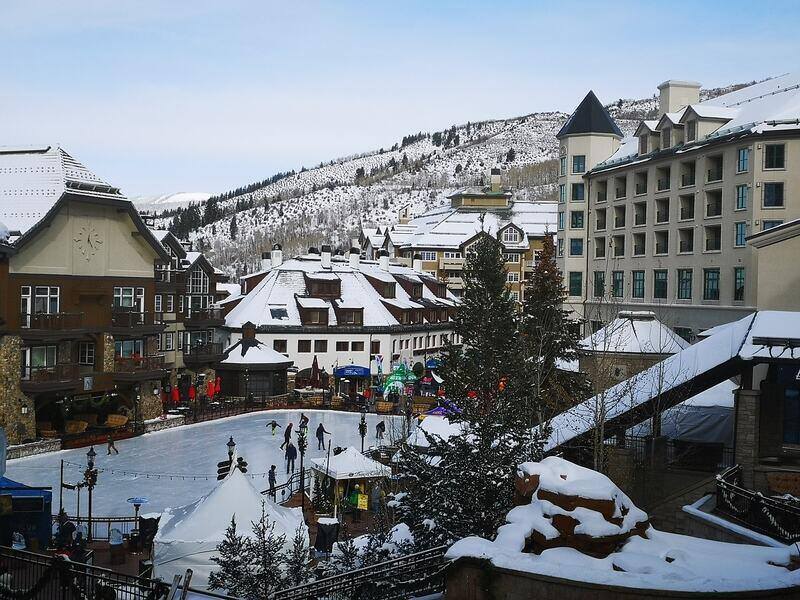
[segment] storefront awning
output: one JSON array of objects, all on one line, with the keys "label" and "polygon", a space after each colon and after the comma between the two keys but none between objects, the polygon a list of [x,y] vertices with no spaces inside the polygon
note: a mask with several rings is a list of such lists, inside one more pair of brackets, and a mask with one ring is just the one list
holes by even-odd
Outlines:
[{"label": "storefront awning", "polygon": [[334,368],[334,375],[337,377],[359,377],[366,378],[370,376],[370,369],[366,367],[354,365],[349,365],[347,366]]}]

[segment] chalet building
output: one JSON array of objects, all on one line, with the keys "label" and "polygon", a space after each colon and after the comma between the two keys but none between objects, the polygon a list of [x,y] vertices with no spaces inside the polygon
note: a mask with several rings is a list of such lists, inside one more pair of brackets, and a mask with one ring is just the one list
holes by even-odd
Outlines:
[{"label": "chalet building", "polygon": [[595,330],[620,310],[653,310],[682,336],[690,340],[703,330],[750,314],[784,285],[783,273],[774,273],[768,281],[761,275],[755,257],[758,239],[748,245],[748,238],[800,217],[800,205],[793,199],[800,191],[800,133],[798,103],[800,96],[800,74],[787,74],[701,102],[699,83],[669,80],[660,85],[659,111],[654,119],[642,121],[633,137],[623,139],[620,131],[593,93],[587,96],[559,133],[561,162],[558,237],[558,259],[569,294],[569,307]]},{"label": "chalet building", "polygon": [[453,334],[451,319],[457,302],[441,281],[421,271],[420,261],[416,261],[415,268],[389,264],[389,255],[384,251],[378,261],[360,260],[360,250],[352,248],[347,256],[333,256],[329,246],[323,246],[321,253],[312,247],[307,254],[284,262],[280,246],[276,245],[265,260],[262,271],[243,279],[243,297],[226,316],[225,327],[232,345],[241,339],[243,330],[248,323],[255,325],[256,340],[289,358],[301,372],[311,368],[315,358],[319,367],[330,374],[343,367],[360,367],[361,379],[357,389],[369,384],[370,375],[389,372],[392,364],[404,363],[410,367],[436,356]]},{"label": "chalet building", "polygon": [[515,200],[510,188],[502,186],[500,169],[492,169],[489,186],[465,188],[450,196],[450,205],[431,210],[413,219],[406,218],[396,225],[385,230],[380,248],[376,247],[379,231],[365,230],[362,234],[364,252],[367,257],[381,249],[409,265],[417,254],[422,260],[422,270],[429,275],[443,281],[457,297],[463,290],[462,272],[464,267],[464,258],[481,234],[489,233],[503,244],[509,288],[516,299],[522,301],[524,282],[533,268],[545,236],[555,231],[557,207],[556,203]]},{"label": "chalet building", "polygon": [[167,251],[148,229],[129,200],[58,146],[0,149],[0,218],[10,233],[0,249],[0,372],[4,383],[0,388],[0,419],[12,444],[42,435],[55,437],[65,432],[77,434],[91,424],[136,422],[161,414],[160,382],[167,373],[163,355],[158,353],[158,339],[166,327],[156,303],[155,264],[171,261]]}]

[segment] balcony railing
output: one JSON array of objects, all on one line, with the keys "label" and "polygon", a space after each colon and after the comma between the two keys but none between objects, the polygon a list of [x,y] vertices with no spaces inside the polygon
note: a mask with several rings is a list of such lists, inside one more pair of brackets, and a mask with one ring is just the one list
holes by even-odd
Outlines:
[{"label": "balcony railing", "polygon": [[35,384],[41,384],[76,381],[79,377],[79,366],[76,364],[58,364],[47,366],[22,366],[22,378],[24,382]]},{"label": "balcony railing", "polygon": [[661,242],[656,244],[655,253],[660,255],[663,254],[667,254],[668,252],[668,243],[664,242]]},{"label": "balcony railing", "polygon": [[186,361],[213,361],[218,359],[223,353],[224,348],[221,343],[213,342],[211,343],[199,344],[184,348],[183,354]]},{"label": "balcony railing", "polygon": [[126,357],[115,357],[115,372],[135,374],[135,373],[152,372],[164,369],[164,355],[153,355],[141,357],[136,356]]},{"label": "balcony railing", "polygon": [[634,245],[633,252],[635,257],[636,256],[643,256],[645,253],[645,248],[644,244],[640,244],[642,245]]},{"label": "balcony railing", "polygon": [[623,198],[626,196],[626,192],[625,188],[616,188],[616,198],[619,199]]},{"label": "balcony railing", "polygon": [[647,191],[647,183],[645,182],[643,183],[637,183],[635,186],[635,193],[638,195],[645,194]]},{"label": "balcony railing", "polygon": [[664,223],[668,221],[669,219],[669,215],[668,211],[661,211],[656,213],[656,223]]},{"label": "balcony railing", "polygon": [[693,252],[693,241],[681,240],[679,243],[679,252],[684,253],[689,253]]},{"label": "balcony railing", "polygon": [[706,245],[705,247],[706,251],[719,251],[721,248],[721,241],[719,237],[711,237],[706,240]]},{"label": "balcony railing", "polygon": [[691,172],[693,173],[688,173],[682,174],[681,179],[681,186],[690,186],[695,185],[695,173]]},{"label": "balcony railing", "polygon": [[722,204],[719,200],[714,202],[710,202],[707,206],[707,212],[706,217],[716,217],[722,215]]},{"label": "balcony railing", "polygon": [[683,220],[694,219],[694,207],[692,206],[691,208],[685,207],[681,208],[680,215],[680,219]]},{"label": "balcony railing", "polygon": [[112,310],[112,326],[119,328],[126,328],[145,327],[163,324],[163,312],[141,312],[116,308]]},{"label": "balcony railing", "polygon": [[222,310],[218,308],[203,308],[197,309],[195,308],[190,310],[189,314],[185,317],[185,322],[192,323],[197,322],[224,321],[224,315]]},{"label": "balcony railing", "polygon": [[597,194],[597,202],[605,202],[607,199],[607,193],[604,191],[598,191]]},{"label": "balcony railing", "polygon": [[20,317],[21,327],[26,329],[50,331],[59,331],[79,329],[83,326],[83,313],[60,313],[22,313]]},{"label": "balcony railing", "polygon": [[670,179],[668,178],[661,178],[663,179],[658,179],[657,184],[657,189],[658,191],[662,191],[669,190],[670,188]]},{"label": "balcony railing", "polygon": [[722,169],[721,167],[717,168],[713,168],[708,170],[707,175],[707,182],[714,182],[721,181],[723,176]]}]

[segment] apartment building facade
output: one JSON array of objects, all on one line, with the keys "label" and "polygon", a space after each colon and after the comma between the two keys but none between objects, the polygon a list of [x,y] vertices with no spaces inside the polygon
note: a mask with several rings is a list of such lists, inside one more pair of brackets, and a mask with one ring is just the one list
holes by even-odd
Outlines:
[{"label": "apartment building facade", "polygon": [[[673,80],[661,84],[658,118],[641,122],[634,136],[620,141],[618,148],[597,162],[582,176],[585,194],[585,229],[559,227],[559,265],[563,271],[570,302],[591,332],[622,310],[651,310],[688,340],[704,330],[742,317],[759,307],[760,290],[781,282],[758,277],[753,248],[746,238],[800,216],[800,204],[795,199],[800,191],[800,128],[797,124],[800,76],[786,74],[700,103],[700,84]],[[573,148],[562,143],[562,160],[574,160]],[[561,203],[565,221],[575,205],[568,200]]]}]

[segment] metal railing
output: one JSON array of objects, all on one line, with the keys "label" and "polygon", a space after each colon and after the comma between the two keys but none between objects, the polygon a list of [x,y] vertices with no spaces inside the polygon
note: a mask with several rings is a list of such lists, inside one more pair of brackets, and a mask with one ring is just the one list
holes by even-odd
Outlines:
[{"label": "metal railing", "polygon": [[721,166],[720,168],[712,168],[707,171],[707,182],[714,182],[722,180],[723,174]]},{"label": "metal railing", "polygon": [[189,312],[184,321],[188,323],[197,322],[217,321],[224,320],[224,314],[222,310],[217,308],[190,308]]},{"label": "metal railing", "polygon": [[22,380],[27,383],[44,383],[67,382],[77,381],[79,374],[79,366],[76,364],[59,364],[47,366],[22,366]]},{"label": "metal railing", "polygon": [[662,458],[664,467],[692,470],[715,473],[734,464],[734,453],[732,448],[720,443],[686,441],[675,439],[665,439],[654,442],[652,437],[627,435],[624,440],[624,447],[632,450],[635,462],[642,464],[651,462],[652,457],[663,448]]},{"label": "metal railing", "polygon": [[658,179],[657,182],[657,189],[658,191],[662,191],[669,190],[670,188],[670,179],[668,178],[664,178],[662,179]]},{"label": "metal railing", "polygon": [[151,372],[164,369],[164,355],[153,355],[149,356],[138,357],[134,356],[130,357],[115,357],[115,372],[128,373]]},{"label": "metal railing", "polygon": [[56,313],[21,313],[20,318],[21,328],[34,330],[59,331],[77,329],[81,328],[83,324],[83,313],[69,313],[60,312]]},{"label": "metal railing", "polygon": [[122,328],[130,328],[152,326],[163,324],[163,312],[142,312],[116,308],[112,310],[111,323],[113,327]]},{"label": "metal railing", "polygon": [[366,567],[276,592],[270,596],[270,600],[314,600],[318,599],[333,600],[353,600],[357,599],[386,600],[403,599],[437,593],[444,589],[446,568],[448,563],[444,556],[447,546],[441,546]]},{"label": "metal railing", "polygon": [[72,598],[87,600],[103,600],[107,598],[124,598],[128,600],[166,600],[170,593],[170,587],[161,581],[119,573],[103,568],[46,555],[0,547],[0,560],[10,576],[0,583],[0,598],[34,598],[38,600],[62,600]]},{"label": "metal railing", "polygon": [[[112,529],[117,529],[125,536],[129,536],[132,530],[137,529],[137,521],[136,517],[130,516],[122,517],[100,516],[92,516],[91,523],[91,539],[96,541],[101,540],[110,541],[110,533]],[[76,516],[68,516],[67,520],[77,525],[88,525],[88,516],[74,517]],[[59,523],[59,515],[52,515],[52,522],[55,524]]]},{"label": "metal railing", "polygon": [[193,403],[170,408],[184,415],[187,423],[197,423],[232,416],[270,409],[286,408],[292,405],[292,394],[272,395],[261,395],[253,394],[248,397],[222,397],[210,402],[202,396],[199,401]]},{"label": "metal railing", "polygon": [[217,360],[224,350],[222,343],[216,342],[193,345],[189,347],[185,347],[183,351],[184,359],[201,361],[204,360]]},{"label": "metal railing", "polygon": [[741,467],[736,465],[717,476],[716,497],[716,510],[735,520],[744,524],[749,528],[785,542],[800,542],[800,503],[777,498],[770,498],[758,492],[741,487]]},{"label": "metal railing", "polygon": [[[274,495],[271,494],[269,489],[263,490],[261,493],[272,498],[276,503],[283,504],[289,500],[293,495],[301,490],[301,472],[298,470],[292,473],[287,481],[276,486]],[[303,483],[303,487],[306,492],[310,496],[313,478],[311,468],[305,467],[305,477]],[[299,456],[297,460],[299,466]]]}]

